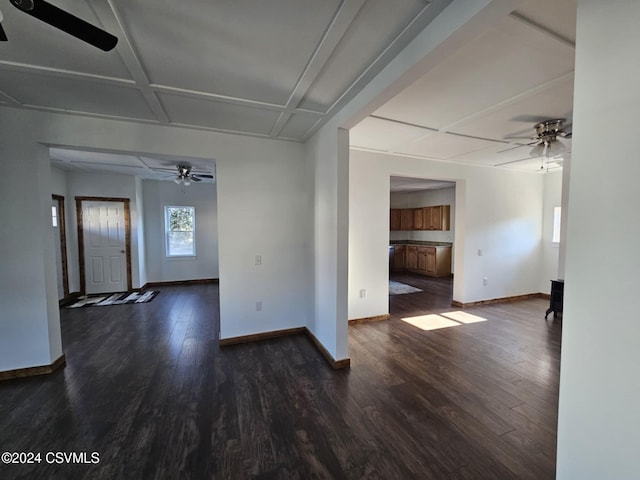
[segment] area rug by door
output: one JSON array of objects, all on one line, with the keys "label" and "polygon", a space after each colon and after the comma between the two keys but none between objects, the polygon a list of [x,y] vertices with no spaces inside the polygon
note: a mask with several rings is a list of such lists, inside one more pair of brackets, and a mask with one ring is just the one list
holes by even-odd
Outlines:
[{"label": "area rug by door", "polygon": [[96,306],[103,306],[127,304],[140,303],[145,303],[150,301],[158,295],[160,291],[148,291],[144,292],[122,292],[102,295],[81,297],[78,301],[66,307],[67,308],[74,308]]},{"label": "area rug by door", "polygon": [[400,282],[389,280],[389,294],[392,295],[406,294],[413,293],[422,292],[423,290]]}]

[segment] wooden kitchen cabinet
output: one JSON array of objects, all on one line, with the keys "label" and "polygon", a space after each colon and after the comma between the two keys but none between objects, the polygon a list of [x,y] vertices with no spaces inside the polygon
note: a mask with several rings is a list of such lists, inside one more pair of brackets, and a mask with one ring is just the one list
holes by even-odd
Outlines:
[{"label": "wooden kitchen cabinet", "polygon": [[401,209],[396,209],[394,208],[390,210],[390,230],[393,231],[397,231],[401,230]]},{"label": "wooden kitchen cabinet", "polygon": [[404,245],[394,245],[394,251],[392,265],[392,270],[397,271],[404,270],[406,264],[405,260],[406,248]]},{"label": "wooden kitchen cabinet", "polygon": [[451,275],[451,246],[434,246],[427,259],[427,274],[438,277],[447,276]]},{"label": "wooden kitchen cabinet", "polygon": [[424,208],[414,208],[413,211],[413,230],[423,230],[425,229],[424,218]]},{"label": "wooden kitchen cabinet", "polygon": [[410,245],[406,247],[406,268],[410,270],[417,270],[417,246]]},{"label": "wooden kitchen cabinet", "polygon": [[425,272],[426,274],[427,268],[427,252],[428,248],[426,247],[418,247],[417,252],[417,270],[421,272]]},{"label": "wooden kitchen cabinet", "polygon": [[450,230],[450,205],[443,205],[439,206],[423,207],[424,228],[426,230]]},{"label": "wooden kitchen cabinet", "polygon": [[408,208],[406,209],[401,209],[401,226],[400,230],[405,231],[413,230],[413,209]]},{"label": "wooden kitchen cabinet", "polygon": [[[451,275],[451,246],[413,246],[409,245],[407,248],[407,259],[406,268],[417,273],[438,277],[447,276]],[[411,249],[415,249],[415,262],[409,260]]]},{"label": "wooden kitchen cabinet", "polygon": [[417,273],[426,275],[439,277],[451,275],[451,246],[405,245],[393,245],[393,256],[391,259],[391,268],[393,271],[408,270]]},{"label": "wooden kitchen cabinet", "polygon": [[450,205],[435,206],[414,208],[404,208],[400,209],[394,208],[390,209],[390,231],[397,231],[428,230],[437,230],[442,231],[450,230]]},{"label": "wooden kitchen cabinet", "polygon": [[[427,256],[426,263],[426,273],[430,275],[438,276],[437,263],[437,250],[434,246],[433,248],[428,248],[426,255]],[[450,274],[450,259],[449,262],[449,267],[448,272],[443,272],[443,274]],[[443,261],[440,262],[443,264]]]}]

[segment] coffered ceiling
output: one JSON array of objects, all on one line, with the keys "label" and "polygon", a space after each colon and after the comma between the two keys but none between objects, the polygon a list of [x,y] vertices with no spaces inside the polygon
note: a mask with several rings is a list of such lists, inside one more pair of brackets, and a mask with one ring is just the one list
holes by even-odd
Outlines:
[{"label": "coffered ceiling", "polygon": [[[355,94],[422,30],[428,25],[452,0],[193,0],[186,2],[139,0],[50,0],[54,4],[118,36],[118,45],[110,53],[101,51],[17,10],[7,1],[0,1],[8,42],[0,42],[0,106],[69,113],[297,141],[305,141]],[[523,0],[520,7],[433,67],[425,75],[354,127],[350,134],[352,148],[387,152],[434,160],[540,171],[559,169],[560,158],[548,163],[529,158],[526,145],[537,120],[563,117],[571,123],[576,0]],[[86,152],[52,149],[52,159],[64,169],[105,169],[159,179],[155,171],[186,159],[152,158],[134,154],[118,158],[115,152]],[[202,168],[214,171],[213,163],[201,160]],[[198,167],[198,158],[189,162]]]},{"label": "coffered ceiling", "polygon": [[[434,160],[547,172],[561,168],[563,158],[531,158],[529,154],[535,123],[546,119],[565,118],[570,125],[573,108],[573,84],[576,8],[576,0],[529,0],[522,3],[521,7],[502,19],[434,67],[425,75],[374,112],[350,131],[351,147]],[[566,158],[571,148],[571,140],[562,138],[561,142],[567,147]]]},{"label": "coffered ceiling", "polygon": [[49,0],[55,5],[114,34],[119,40],[115,50],[103,52],[20,11],[5,0],[0,5],[4,18],[2,24],[9,41],[0,43],[0,104],[22,108],[70,112],[79,114],[303,141],[377,73],[452,0],[393,0],[393,6],[386,0],[194,0],[178,2],[150,0]]}]

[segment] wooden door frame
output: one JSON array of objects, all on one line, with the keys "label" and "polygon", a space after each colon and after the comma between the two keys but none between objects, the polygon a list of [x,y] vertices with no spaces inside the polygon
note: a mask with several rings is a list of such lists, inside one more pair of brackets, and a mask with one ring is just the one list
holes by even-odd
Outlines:
[{"label": "wooden door frame", "polygon": [[57,201],[57,210],[59,234],[60,238],[61,259],[61,263],[63,286],[63,300],[69,296],[68,265],[66,246],[66,236],[65,203],[65,197],[57,194],[52,194],[52,200]]},{"label": "wooden door frame", "polygon": [[127,278],[127,290],[132,291],[132,282],[131,247],[130,214],[130,199],[126,198],[110,197],[75,196],[78,234],[79,263],[80,277],[80,288],[82,296],[86,294],[86,275],[84,253],[85,255],[84,242],[83,215],[82,210],[82,202],[86,201],[124,203],[125,237],[125,251]]}]

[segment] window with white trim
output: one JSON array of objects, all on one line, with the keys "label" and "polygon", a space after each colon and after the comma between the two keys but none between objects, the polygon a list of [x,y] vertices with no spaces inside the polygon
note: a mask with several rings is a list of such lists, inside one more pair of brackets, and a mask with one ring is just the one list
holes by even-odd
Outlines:
[{"label": "window with white trim", "polygon": [[561,207],[554,207],[553,218],[553,226],[552,243],[560,243],[561,216]]},{"label": "window with white trim", "polygon": [[52,212],[52,226],[54,227],[58,227],[58,213],[57,206],[53,205],[51,208]]},{"label": "window with white trim", "polygon": [[195,207],[189,206],[165,206],[165,244],[167,257],[174,257],[195,256]]}]

